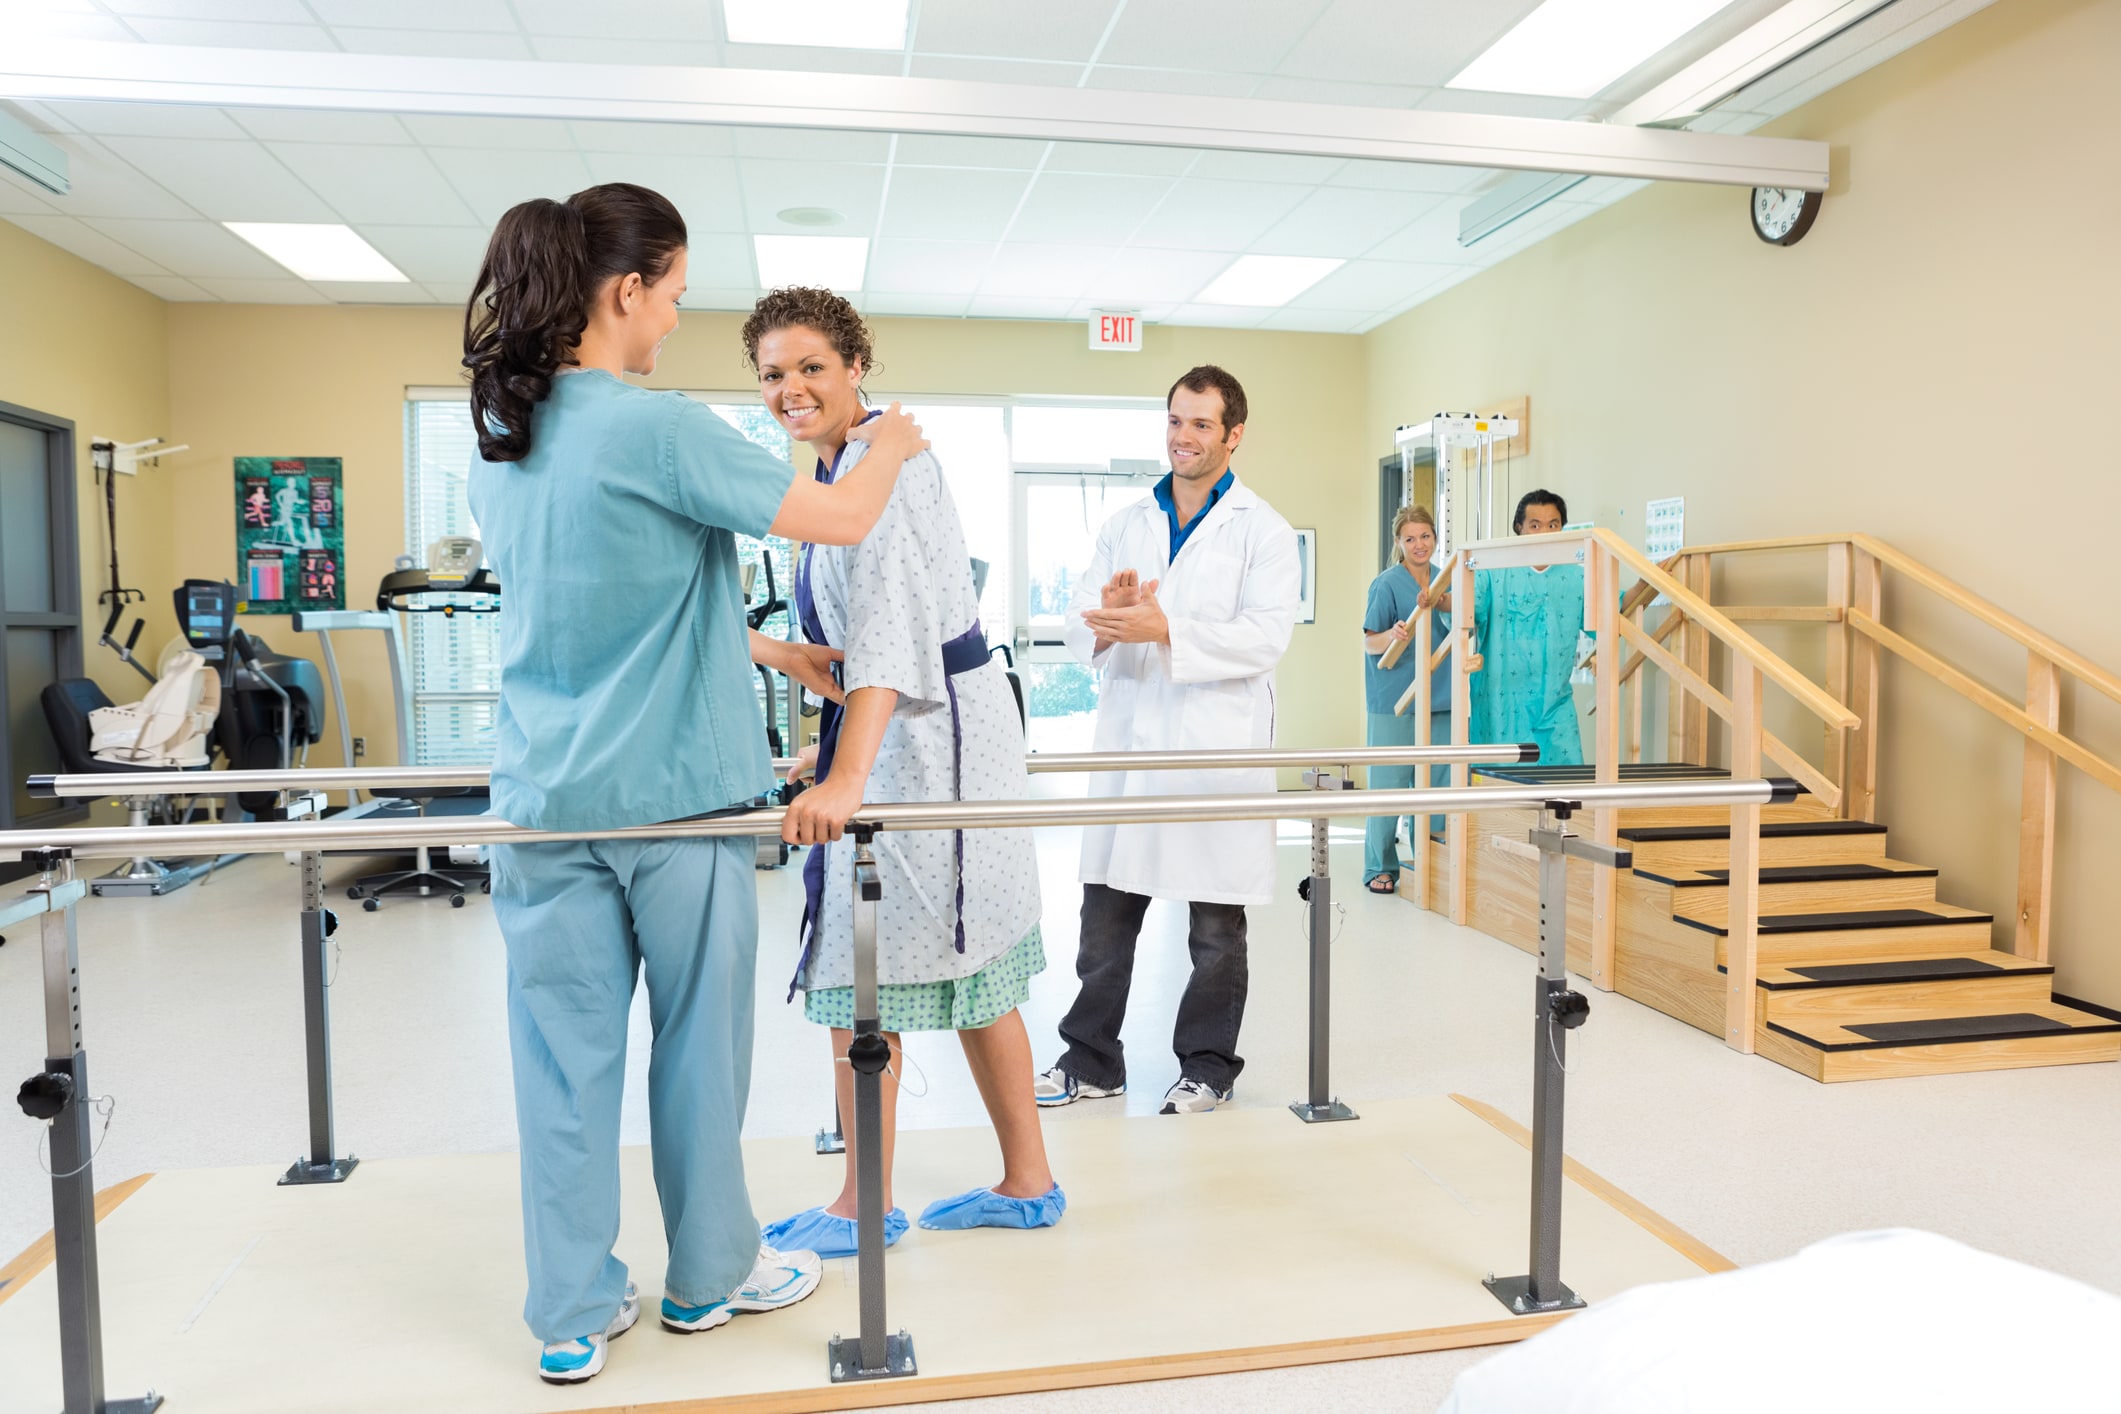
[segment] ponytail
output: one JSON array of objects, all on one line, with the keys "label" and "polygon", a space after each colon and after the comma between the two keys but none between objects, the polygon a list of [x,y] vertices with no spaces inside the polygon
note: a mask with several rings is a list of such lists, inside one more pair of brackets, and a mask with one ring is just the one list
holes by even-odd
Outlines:
[{"label": "ponytail", "polygon": [[651,284],[661,279],[687,241],[684,221],[670,201],[647,188],[617,182],[580,191],[563,203],[541,198],[520,203],[504,214],[493,233],[466,310],[463,365],[470,372],[473,421],[482,457],[495,462],[519,461],[530,453],[532,409],[549,395],[555,374],[570,363],[587,325],[590,306],[607,281],[634,272]]}]

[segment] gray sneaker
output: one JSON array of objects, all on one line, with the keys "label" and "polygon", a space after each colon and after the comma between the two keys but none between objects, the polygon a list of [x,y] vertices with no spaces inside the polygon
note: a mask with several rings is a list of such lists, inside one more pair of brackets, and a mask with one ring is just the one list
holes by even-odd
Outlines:
[{"label": "gray sneaker", "polygon": [[1191,1079],[1181,1079],[1168,1090],[1160,1114],[1169,1115],[1210,1112],[1231,1100],[1233,1091],[1219,1091],[1202,1081]]},{"label": "gray sneaker", "polygon": [[1035,1102],[1041,1107],[1056,1107],[1071,1104],[1078,1100],[1113,1097],[1125,1094],[1126,1087],[1124,1083],[1112,1088],[1100,1087],[1081,1080],[1057,1065],[1037,1077],[1034,1084]]}]

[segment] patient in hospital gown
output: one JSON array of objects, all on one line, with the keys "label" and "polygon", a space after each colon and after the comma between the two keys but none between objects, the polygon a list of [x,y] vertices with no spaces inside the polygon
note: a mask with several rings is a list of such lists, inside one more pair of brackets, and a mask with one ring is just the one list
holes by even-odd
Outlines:
[{"label": "patient in hospital gown", "polygon": [[1585,614],[1584,575],[1579,565],[1559,564],[1540,569],[1520,565],[1476,574],[1474,632],[1483,664],[1472,680],[1472,739],[1477,742],[1537,743],[1542,765],[1577,765],[1583,761],[1577,714],[1570,682]]}]

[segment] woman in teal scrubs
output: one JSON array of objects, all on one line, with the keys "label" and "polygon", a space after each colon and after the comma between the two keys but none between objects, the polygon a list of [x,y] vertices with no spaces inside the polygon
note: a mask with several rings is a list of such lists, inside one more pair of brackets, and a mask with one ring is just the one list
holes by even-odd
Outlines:
[{"label": "woman in teal scrubs", "polygon": [[[744,807],[773,784],[749,663],[755,657],[830,692],[826,654],[745,634],[735,534],[853,545],[882,514],[902,463],[927,445],[897,407],[858,430],[870,453],[835,485],[794,478],[790,464],[754,446],[698,401],[624,381],[653,372],[686,284],[686,226],[670,202],[643,187],[613,184],[513,207],[496,227],[466,315],[465,353],[480,448],[468,481],[471,509],[508,602],[500,621],[502,672],[491,809],[522,827],[586,832],[697,817]],[[659,1313],[666,1328],[691,1332],[802,1299],[819,1280],[816,1256],[762,1247],[738,1146],[749,1084],[757,924],[752,837],[528,843],[493,850],[493,904],[505,945],[529,1290],[524,1317],[542,1344],[539,1375],[556,1384],[588,1379],[604,1366],[607,1341],[635,1323],[638,1293],[613,1249],[620,1223],[618,1132],[635,976],[645,975],[654,1040],[648,1080],[653,1168],[669,1252]]]},{"label": "woman in teal scrubs", "polygon": [[[1448,635],[1448,615],[1439,607],[1432,615],[1428,646],[1418,651],[1411,645],[1411,624],[1419,608],[1422,591],[1432,584],[1438,571],[1432,560],[1437,538],[1433,516],[1425,506],[1403,506],[1396,516],[1392,532],[1396,562],[1371,582],[1364,620],[1364,672],[1368,745],[1413,746],[1416,742],[1416,717],[1395,712],[1398,701],[1415,682],[1422,663],[1440,647]],[[1398,817],[1370,817],[1365,831],[1365,886],[1379,894],[1397,890],[1400,865],[1397,850]],[[1451,737],[1450,658],[1446,657],[1431,676],[1431,745],[1449,744]],[[1367,775],[1370,789],[1404,789],[1413,786],[1416,766],[1372,766]],[[1408,838],[1413,849],[1422,848],[1419,819],[1408,817]],[[1430,785],[1448,785],[1449,767],[1431,766]],[[1398,662],[1386,669],[1382,659],[1394,643],[1406,645]],[[1431,816],[1431,829],[1441,829],[1445,817]]]}]

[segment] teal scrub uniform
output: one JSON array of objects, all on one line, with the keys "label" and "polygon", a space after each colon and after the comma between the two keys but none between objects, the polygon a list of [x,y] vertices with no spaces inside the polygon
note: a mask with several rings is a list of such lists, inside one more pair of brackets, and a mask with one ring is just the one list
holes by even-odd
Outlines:
[{"label": "teal scrub uniform", "polygon": [[1472,679],[1472,741],[1538,744],[1542,765],[1578,765],[1584,763],[1571,678],[1585,618],[1584,574],[1580,566],[1566,563],[1539,570],[1523,566],[1480,572],[1475,577],[1475,628],[1484,666]]},{"label": "teal scrub uniform", "polygon": [[[562,374],[532,416],[532,452],[519,463],[472,462],[470,507],[506,599],[499,620],[502,668],[492,812],[527,828],[589,830],[668,821],[739,806],[771,788],[771,767],[753,687],[734,534],[765,535],[792,481],[792,467],[746,440],[705,406],[676,393],[647,392],[596,370]],[[620,1223],[618,1135],[630,1003],[637,975],[645,975],[654,1034],[649,1086],[653,1164],[669,1250],[664,1290],[686,1306],[719,1301],[749,1276],[760,1246],[738,1145],[749,1084],[757,924],[752,838],[604,841],[496,846],[492,898],[505,945],[529,1289],[524,1318],[541,1342],[602,1332],[621,1307],[628,1272],[612,1251]]]},{"label": "teal scrub uniform", "polygon": [[[1366,742],[1373,746],[1415,746],[1416,724],[1411,704],[1407,715],[1395,714],[1396,703],[1414,683],[1423,654],[1411,643],[1392,669],[1382,668],[1382,655],[1365,653]],[[1417,613],[1419,589],[1409,565],[1393,564],[1371,582],[1363,625],[1365,633],[1380,633]],[[1396,882],[1400,867],[1397,849],[1398,817],[1370,817],[1365,829],[1365,886],[1382,875]],[[1450,658],[1446,656],[1433,673],[1430,745],[1447,744],[1451,739]],[[1413,787],[1416,769],[1413,765],[1371,766],[1366,777],[1370,789],[1405,789]],[[1448,615],[1439,608],[1431,616],[1429,656],[1448,638]],[[1431,786],[1449,785],[1449,766],[1433,765],[1428,769]],[[1407,816],[1409,844],[1418,842],[1419,823]],[[1423,582],[1433,582],[1438,567],[1431,562]],[[1444,816],[1431,816],[1431,829],[1443,829]]]}]

